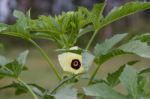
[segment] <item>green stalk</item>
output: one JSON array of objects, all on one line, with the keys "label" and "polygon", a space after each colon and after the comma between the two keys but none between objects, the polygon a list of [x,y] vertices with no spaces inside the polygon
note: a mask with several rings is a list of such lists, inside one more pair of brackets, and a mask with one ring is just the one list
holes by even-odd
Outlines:
[{"label": "green stalk", "polygon": [[101,66],[102,65],[97,65],[96,69],[95,70],[89,80],[88,84],[89,86],[95,77],[97,73]]},{"label": "green stalk", "polygon": [[58,89],[67,82],[72,79],[80,75],[79,73],[78,75],[74,75],[61,81],[51,92],[51,94],[52,94],[58,90],[56,89]]},{"label": "green stalk", "polygon": [[28,40],[39,50],[39,51],[43,56],[48,63],[50,67],[51,67],[58,79],[59,80],[61,80],[61,77],[59,73],[55,67],[55,66],[52,61],[42,48],[34,41],[31,39]]},{"label": "green stalk", "polygon": [[98,31],[99,30],[95,30],[95,32],[93,34],[86,47],[86,50],[88,50],[92,43]]},{"label": "green stalk", "polygon": [[34,99],[38,99],[38,98],[34,92],[32,90],[24,81],[19,78],[17,78],[18,81],[25,86],[32,95],[34,98]]},{"label": "green stalk", "polygon": [[[92,36],[86,47],[86,50],[88,50],[92,43],[96,35],[99,30],[98,28],[97,31],[96,29]],[[100,66],[97,66],[96,70],[95,70],[89,80],[88,85],[92,82],[99,69]],[[82,99],[85,99],[87,97],[84,95],[83,94]]]}]

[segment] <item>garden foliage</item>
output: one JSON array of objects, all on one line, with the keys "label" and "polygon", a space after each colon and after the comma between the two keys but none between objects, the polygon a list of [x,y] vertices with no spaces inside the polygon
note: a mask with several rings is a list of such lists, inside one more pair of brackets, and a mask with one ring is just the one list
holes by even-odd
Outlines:
[{"label": "garden foliage", "polygon": [[[121,42],[128,37],[129,33],[124,33],[115,35],[101,43],[97,43],[94,48],[93,52],[89,50],[94,39],[97,33],[104,27],[124,17],[143,10],[150,9],[150,2],[130,2],[123,5],[119,7],[112,9],[106,16],[102,15],[106,5],[105,1],[104,3],[94,5],[92,10],[87,10],[89,9],[83,7],[79,7],[76,11],[64,12],[60,15],[56,16],[48,16],[42,15],[35,19],[31,19],[30,10],[25,14],[19,11],[15,11],[13,13],[17,20],[15,24],[11,25],[0,23],[0,35],[8,35],[24,39],[32,44],[36,47],[43,56],[48,63],[50,67],[56,75],[59,81],[54,89],[48,89],[44,88],[39,85],[35,84],[29,84],[24,82],[20,77],[21,73],[27,69],[26,62],[29,51],[27,50],[23,52],[16,58],[12,60],[7,58],[3,56],[0,56],[0,79],[7,77],[17,80],[8,85],[1,87],[0,90],[8,88],[16,88],[16,95],[18,95],[29,92],[32,94],[35,99],[76,99],[80,97],[82,99],[86,99],[89,95],[95,99],[150,99],[150,92],[147,86],[148,80],[143,74],[150,72],[150,68],[146,68],[137,70],[132,66],[140,61],[129,61],[128,63],[124,64],[113,73],[109,73],[105,79],[98,79],[95,77],[98,72],[100,72],[101,65],[114,57],[121,55],[127,54],[136,55],[143,58],[150,58],[150,47],[148,44],[150,41],[150,34],[148,33],[134,36],[131,38],[126,40],[126,42]],[[46,39],[51,41],[58,45],[59,49],[56,51],[60,51],[62,53],[67,53],[65,57],[63,55],[63,58],[73,59],[77,56],[83,59],[78,60],[73,60],[75,61],[72,66],[76,66],[74,67],[67,67],[70,61],[64,59],[60,59],[61,63],[62,64],[67,66],[62,69],[65,71],[58,71],[55,66],[53,62],[46,52],[34,41],[36,39]],[[87,34],[91,32],[92,36],[88,42],[86,48],[74,47],[78,39],[82,36]],[[85,75],[89,73],[92,63],[96,64],[95,70],[86,79],[88,84],[82,87],[81,90],[77,90],[74,86],[81,80],[85,79]],[[127,93],[121,93],[115,89],[120,84],[124,87]],[[59,74],[66,71],[65,70],[69,73],[66,77],[63,77]],[[84,69],[82,73],[76,72],[73,71],[77,71],[81,66]],[[69,53],[75,53],[73,54],[67,54]],[[80,67],[76,67],[79,65]]]}]

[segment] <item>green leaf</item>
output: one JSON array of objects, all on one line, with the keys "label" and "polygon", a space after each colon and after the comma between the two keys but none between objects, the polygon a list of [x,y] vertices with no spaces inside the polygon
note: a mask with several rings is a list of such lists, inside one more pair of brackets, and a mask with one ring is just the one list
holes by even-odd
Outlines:
[{"label": "green leaf", "polygon": [[47,33],[42,33],[38,32],[33,34],[32,33],[32,38],[45,39],[53,41],[55,40],[51,37],[52,36]]},{"label": "green leaf", "polygon": [[[69,12],[60,14],[62,15],[56,16],[54,17],[56,18],[44,16],[40,16],[37,20],[32,20],[32,24],[31,29],[33,30],[33,34],[32,37],[39,38],[41,35],[41,38],[45,38],[53,41],[58,44],[61,48],[67,48],[71,47],[76,43],[77,35],[78,35],[81,23],[80,22],[82,18],[83,20],[83,16],[79,15],[79,12],[77,11],[73,12]],[[87,24],[82,24],[82,26],[85,25]]]},{"label": "green leaf", "polygon": [[50,95],[46,95],[41,98],[43,99],[54,99],[56,98]]},{"label": "green leaf", "polygon": [[94,30],[93,26],[89,25],[88,26],[82,29],[80,29],[78,36],[78,38],[87,33],[90,32],[94,31]]},{"label": "green leaf", "polygon": [[5,76],[17,78],[18,76],[21,72],[22,68],[18,63],[16,60],[13,61],[7,64],[0,69],[0,76],[4,76],[5,78]]},{"label": "green leaf", "polygon": [[109,52],[112,48],[114,46],[124,38],[127,36],[127,33],[123,34],[119,34],[115,35],[109,39],[105,40],[102,44],[97,44],[94,49],[94,54],[97,56],[104,55]]},{"label": "green leaf", "polygon": [[33,32],[38,33],[39,33],[39,32],[44,34],[48,34],[52,36],[51,34],[53,34],[55,36],[59,35],[57,34],[60,33],[60,25],[59,24],[53,17],[49,16],[40,16],[38,19],[30,21],[30,27]]},{"label": "green leaf", "polygon": [[103,15],[104,8],[106,4],[106,1],[105,3],[97,4],[95,4],[90,14],[90,17],[89,17],[94,26],[95,30],[99,28],[100,24],[100,19],[101,21],[103,17],[102,13]]},{"label": "green leaf", "polygon": [[61,98],[66,99],[77,99],[77,90],[73,88],[72,89],[72,85],[67,85],[65,86],[56,92],[56,94],[52,95],[57,99],[63,99]]},{"label": "green leaf", "polygon": [[[23,85],[19,83],[15,82],[12,82],[14,83],[1,87],[0,86],[0,90],[6,89],[9,88],[15,88],[15,93],[16,95],[20,95],[28,92],[28,89]],[[42,97],[45,90],[45,89],[36,84],[29,84],[27,85],[31,86],[33,91],[38,95]]]},{"label": "green leaf", "polygon": [[[120,83],[119,78],[124,69],[125,65],[125,64],[123,65],[116,71],[110,74],[108,74],[107,79],[107,83],[108,85],[113,87]],[[139,61],[131,61],[127,63],[127,64],[132,65],[138,62]]]},{"label": "green leaf", "polygon": [[107,79],[108,84],[113,87],[117,85],[120,81],[119,82],[119,77],[121,74],[125,66],[121,66],[118,70],[111,74],[108,74]]},{"label": "green leaf", "polygon": [[146,34],[139,35],[136,37],[135,38],[135,39],[140,40],[143,42],[150,42],[150,33],[144,33]]},{"label": "green leaf", "polygon": [[63,39],[61,39],[62,35],[61,27],[58,21],[54,18],[50,16],[40,16],[38,19],[34,20],[33,19],[30,23],[30,27],[32,32],[32,34],[31,34],[33,38],[42,38],[50,40],[54,42],[60,46],[60,47],[64,46],[64,41],[60,41]]},{"label": "green leaf", "polygon": [[146,77],[139,75],[138,76],[138,89],[139,95],[144,95],[145,93],[145,87],[148,82],[148,79]]},{"label": "green leaf", "polygon": [[122,50],[116,49],[114,50],[113,50],[104,55],[98,56],[95,58],[95,62],[100,65],[101,64],[102,64],[108,60],[114,57],[121,55],[127,54],[127,52],[123,52]]},{"label": "green leaf", "polygon": [[[29,33],[29,23],[30,19],[28,14],[27,16],[22,13],[23,12],[17,11],[15,10],[13,14],[16,18],[18,18],[16,23],[12,25],[2,25],[2,29],[0,31],[1,35],[2,34],[13,36],[20,37],[26,39],[30,39],[31,37]],[[1,24],[0,26],[1,28]]]},{"label": "green leaf", "polygon": [[117,92],[107,85],[103,83],[97,83],[99,84],[95,84],[84,88],[84,90],[85,94],[89,96],[93,96],[102,97],[102,99],[128,99],[126,97]]},{"label": "green leaf", "polygon": [[27,50],[23,52],[18,56],[17,60],[20,65],[24,66],[26,62],[26,61],[29,51]]},{"label": "green leaf", "polygon": [[93,99],[103,99],[105,98],[100,97],[96,97]]},{"label": "green leaf", "polygon": [[7,28],[6,30],[5,28],[5,30],[1,32],[1,34],[5,34],[6,35],[18,37],[25,38],[29,38],[28,35],[28,34],[21,26],[17,25],[17,23],[13,25],[9,25]]},{"label": "green leaf", "polygon": [[82,65],[87,73],[87,71],[88,71],[93,62],[94,58],[94,56],[88,52],[86,52],[86,51],[82,53]]},{"label": "green leaf", "polygon": [[22,19],[20,18],[25,18],[25,16],[23,12],[16,10],[14,10],[13,15],[15,17],[19,19],[20,20]]},{"label": "green leaf", "polygon": [[117,7],[113,9],[112,10],[103,20],[101,23],[100,28],[101,28],[111,23],[124,17],[137,12],[140,11],[148,9],[150,9],[150,2],[128,2],[130,3],[126,3],[125,5],[118,7]]},{"label": "green leaf", "polygon": [[[130,41],[125,44],[124,44],[117,48],[109,51],[110,52],[105,52],[105,51],[104,49],[105,54],[103,55],[100,54],[99,56],[96,56],[95,62],[98,64],[102,64],[103,63],[109,59],[110,59],[116,56],[126,54],[133,54],[137,55],[141,57],[148,58],[150,58],[150,46],[147,46],[149,45],[145,42],[142,42],[138,40],[130,40]],[[97,44],[97,47],[95,49],[95,55],[99,55],[98,54],[98,50],[99,52],[98,48],[103,49],[102,46],[100,47],[99,48]]]},{"label": "green leaf", "polygon": [[1,32],[7,29],[7,25],[2,23],[0,23],[0,32]]},{"label": "green leaf", "polygon": [[62,48],[68,48],[73,46],[73,45],[76,41],[79,30],[79,23],[78,16],[77,12],[69,12],[65,13],[61,14],[63,15],[55,16],[55,18],[54,18],[50,16],[41,16],[37,19],[36,20],[32,20],[30,25],[31,25],[30,27],[32,31],[32,37],[35,38],[42,38],[46,39],[51,40],[56,43]]},{"label": "green leaf", "polygon": [[99,21],[103,16],[103,14],[102,16],[105,6],[106,6],[106,2],[103,3],[95,4],[93,8],[92,9],[91,13],[94,14],[95,14],[95,15]]},{"label": "green leaf", "polygon": [[21,53],[18,58],[12,61],[7,62],[4,61],[6,61],[8,60],[3,61],[5,62],[6,63],[1,63],[2,65],[0,69],[0,76],[5,77],[6,76],[16,78],[20,75],[23,70],[26,70],[25,65],[26,60],[28,52],[29,51],[24,51],[26,52]]},{"label": "green leaf", "polygon": [[128,94],[132,96],[133,99],[137,99],[138,93],[138,85],[137,80],[138,82],[138,76],[136,70],[132,67],[128,65],[126,65],[126,68],[125,66],[124,70],[119,78],[121,82],[125,87],[128,91]]},{"label": "green leaf", "polygon": [[23,94],[28,92],[28,89],[24,86],[19,83],[14,82],[11,84],[0,88],[0,90],[1,90],[9,88],[15,88],[16,89],[15,94],[18,95]]},{"label": "green leaf", "polygon": [[83,7],[79,7],[77,13],[78,13],[77,18],[78,16],[78,20],[80,20],[79,23],[79,27],[80,29],[83,28],[91,23],[91,20],[89,20],[90,14],[90,12],[87,8]]},{"label": "green leaf", "polygon": [[118,48],[119,49],[125,52],[131,53],[137,55],[141,57],[148,58],[150,58],[150,46],[148,46],[148,44],[144,42],[142,42],[138,40],[134,40],[132,41],[131,41],[123,45]]},{"label": "green leaf", "polygon": [[0,56],[0,68],[10,62],[9,61],[9,60],[4,57],[5,56]]},{"label": "green leaf", "polygon": [[139,74],[150,73],[150,68],[148,67],[146,68],[144,68],[139,71]]},{"label": "green leaf", "polygon": [[30,10],[28,11],[26,15],[22,12],[17,10],[16,9],[13,13],[14,17],[18,18],[17,19],[17,26],[18,24],[21,28],[22,26],[22,28],[25,32],[28,28],[29,29],[30,13]]}]

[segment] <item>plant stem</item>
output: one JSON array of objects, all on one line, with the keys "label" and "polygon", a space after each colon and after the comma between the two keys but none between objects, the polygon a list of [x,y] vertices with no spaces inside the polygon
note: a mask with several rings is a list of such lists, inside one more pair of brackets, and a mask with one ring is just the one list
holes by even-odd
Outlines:
[{"label": "plant stem", "polygon": [[51,92],[51,94],[52,94],[63,85],[68,81],[76,77],[77,76],[81,75],[79,73],[78,75],[74,75],[61,81]]},{"label": "plant stem", "polygon": [[95,30],[95,32],[93,34],[86,47],[86,50],[88,50],[92,43],[98,31],[99,30]]},{"label": "plant stem", "polygon": [[99,66],[98,64],[95,70],[89,80],[88,84],[89,86],[95,77],[97,73],[101,66],[101,63]]},{"label": "plant stem", "polygon": [[[95,30],[95,32],[93,34],[86,47],[86,50],[88,50],[92,43],[99,29]],[[99,68],[97,69],[96,67],[96,69],[89,80],[88,85],[91,83],[95,76]],[[82,99],[85,99],[87,97],[84,95],[83,94]]]},{"label": "plant stem", "polygon": [[61,80],[61,77],[59,73],[55,67],[55,66],[52,61],[42,48],[34,41],[31,39],[28,40],[39,50],[39,51],[43,56],[48,63],[50,67],[51,67],[58,79],[59,80]]},{"label": "plant stem", "polygon": [[38,97],[36,95],[32,90],[24,81],[19,78],[16,79],[27,88],[29,92],[33,95],[34,99],[38,99]]}]

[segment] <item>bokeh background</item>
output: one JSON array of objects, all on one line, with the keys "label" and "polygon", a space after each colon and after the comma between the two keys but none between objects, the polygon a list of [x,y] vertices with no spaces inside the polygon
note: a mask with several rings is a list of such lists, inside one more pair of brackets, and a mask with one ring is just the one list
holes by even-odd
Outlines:
[{"label": "bokeh background", "polygon": [[[25,12],[31,9],[31,15],[33,19],[37,18],[40,15],[49,15],[54,16],[59,14],[63,11],[69,11],[76,10],[79,6],[83,6],[89,8],[87,9],[91,9],[95,3],[99,3],[105,1],[103,0],[0,0],[0,22],[11,24],[15,23],[16,19],[13,16],[13,11],[16,9]],[[8,36],[0,35],[0,42],[4,44],[0,45],[1,49],[0,50],[0,55],[3,55],[12,58],[16,57],[20,52],[26,50],[24,49],[29,49],[30,51],[29,57],[27,63],[29,70],[22,73],[22,77],[26,82],[31,83],[36,83],[46,88],[53,88],[56,84],[57,80],[53,74],[53,73],[45,61],[35,48],[33,48],[31,44],[21,39]],[[99,34],[97,36],[93,44],[93,46],[94,46],[96,42],[101,42],[115,34],[120,33],[128,33],[135,34],[146,33],[150,32],[150,10],[146,10],[129,16],[114,23],[108,26],[101,30]],[[108,62],[103,65],[102,72],[96,77],[99,78],[105,77],[108,72],[112,72],[117,69],[120,64],[122,64],[130,60],[136,60],[134,59],[141,60],[141,62],[135,65],[138,69],[142,66],[149,65],[150,63],[148,59],[145,59],[135,56],[124,55],[124,57],[120,56],[114,58]],[[43,47],[46,51],[52,58],[55,62],[59,70],[60,69],[57,59],[57,56],[55,50],[57,49],[56,45],[49,41],[45,40],[40,40],[36,39],[39,45]],[[14,89],[7,89],[9,90],[0,91],[0,99],[32,99],[32,95],[31,97],[30,94],[26,94],[18,96],[14,96]],[[120,6],[121,5],[127,2],[134,1],[150,1],[150,0],[107,0],[107,5],[105,9],[104,14],[105,15],[114,7]],[[78,45],[83,48],[84,48],[86,44],[91,36],[91,32],[90,34],[84,36],[79,39]],[[13,80],[11,79],[5,78],[7,79],[0,80],[0,87],[9,83]],[[93,70],[94,66],[94,64],[91,68],[91,72]],[[82,82],[79,86],[83,84],[87,82]],[[121,90],[120,86],[117,90]]]}]

